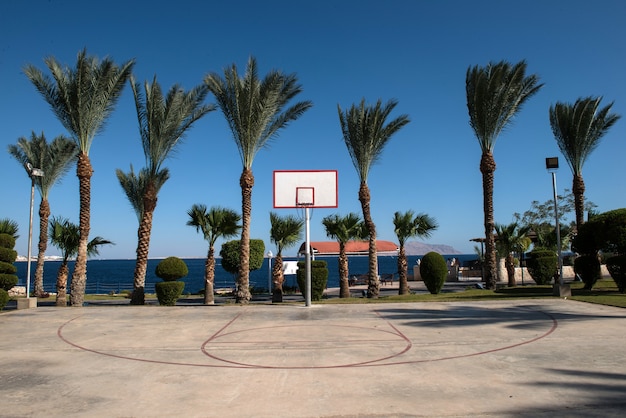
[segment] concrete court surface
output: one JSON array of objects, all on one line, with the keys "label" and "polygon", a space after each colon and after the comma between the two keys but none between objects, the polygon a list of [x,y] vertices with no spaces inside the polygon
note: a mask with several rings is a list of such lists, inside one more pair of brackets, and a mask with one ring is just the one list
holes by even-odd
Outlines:
[{"label": "concrete court surface", "polygon": [[626,310],[554,298],[540,301],[520,300],[477,302],[332,305],[305,306],[301,304],[230,306],[91,306],[80,308],[41,307],[0,313],[0,417],[150,417],[173,416],[198,417],[554,417],[622,417],[626,412]]}]

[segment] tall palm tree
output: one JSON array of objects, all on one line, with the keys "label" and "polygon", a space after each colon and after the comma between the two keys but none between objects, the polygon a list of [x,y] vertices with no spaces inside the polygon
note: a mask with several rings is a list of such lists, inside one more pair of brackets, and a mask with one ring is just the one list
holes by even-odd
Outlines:
[{"label": "tall palm tree", "polygon": [[522,105],[531,97],[537,93],[544,84],[539,84],[539,78],[535,75],[526,76],[526,62],[522,61],[514,65],[502,61],[497,63],[490,63],[485,67],[474,66],[468,68],[466,75],[466,83],[467,105],[471,126],[478,140],[482,153],[480,168],[482,174],[483,190],[485,242],[485,259],[484,278],[487,288],[494,289],[497,281],[495,243],[493,234],[495,225],[493,210],[493,184],[496,165],[493,152],[497,138],[501,132],[521,109]]},{"label": "tall palm tree", "polygon": [[[209,90],[204,84],[198,86],[186,92],[178,85],[172,86],[165,97],[155,76],[151,84],[145,81],[143,91],[140,84],[131,76],[130,82],[135,102],[141,139],[146,162],[145,172],[140,172],[140,179],[144,182],[143,187],[141,217],[138,229],[138,243],[136,253],[137,257],[134,273],[134,288],[130,304],[141,305],[145,303],[144,290],[153,217],[156,207],[160,188],[169,177],[169,170],[162,166],[166,159],[176,150],[186,133],[196,121],[211,111],[215,110],[215,106],[203,104]],[[132,176],[132,170],[128,177]]]},{"label": "tall palm tree", "polygon": [[346,244],[350,241],[356,239],[361,239],[366,238],[366,229],[364,224],[359,215],[355,213],[350,213],[344,216],[336,214],[330,215],[322,219],[322,224],[324,225],[326,233],[328,237],[336,240],[339,244],[338,268],[340,289],[340,298],[350,298],[349,279],[349,265],[346,250]]},{"label": "tall palm tree", "polygon": [[387,123],[387,119],[397,104],[397,100],[390,100],[383,106],[380,98],[374,106],[365,104],[364,98],[359,105],[353,105],[344,112],[338,104],[338,113],[344,141],[360,179],[359,198],[362,209],[364,222],[368,232],[369,240],[369,270],[367,298],[378,298],[380,287],[378,271],[375,224],[371,216],[370,203],[370,192],[367,182],[371,166],[380,159],[384,147],[393,135],[410,121],[408,115],[401,115]]},{"label": "tall palm tree", "polygon": [[88,56],[86,50],[81,50],[78,55],[75,69],[63,66],[53,57],[46,58],[45,62],[53,77],[42,74],[41,70],[31,65],[25,67],[24,72],[51,107],[57,117],[79,147],[77,163],[77,176],[79,180],[80,204],[79,224],[80,238],[77,257],[71,283],[71,306],[83,306],[87,274],[87,250],[90,228],[90,207],[92,167],[89,154],[94,137],[104,129],[104,124],[112,112],[131,73],[134,63],[131,59],[119,67],[109,58],[99,61],[96,57]]},{"label": "tall palm tree", "polygon": [[291,247],[297,243],[300,239],[302,231],[304,225],[304,221],[292,215],[287,215],[281,218],[276,212],[270,212],[270,220],[271,224],[270,235],[270,241],[277,245],[277,252],[274,265],[272,271],[272,279],[273,283],[272,300],[273,303],[278,303],[283,301],[283,288],[284,276],[282,267],[283,265],[282,255],[283,249]]},{"label": "tall palm tree", "polygon": [[210,305],[214,304],[215,251],[215,244],[218,238],[231,238],[238,234],[241,227],[239,223],[241,220],[241,216],[233,210],[220,207],[212,207],[208,210],[206,205],[202,204],[194,204],[191,209],[187,212],[189,219],[186,225],[195,227],[197,232],[201,231],[205,240],[209,243],[209,247],[207,257],[205,264],[205,271],[204,275],[205,285],[204,304]]},{"label": "tall palm tree", "polygon": [[17,144],[8,145],[8,152],[23,166],[29,163],[34,167],[41,169],[44,173],[43,177],[38,176],[34,177],[35,185],[41,196],[41,200],[38,213],[40,221],[37,264],[35,272],[34,293],[35,297],[40,297],[44,294],[43,280],[44,264],[48,238],[48,221],[51,211],[48,197],[51,189],[69,170],[71,164],[76,161],[78,148],[75,142],[61,135],[56,137],[52,142],[48,143],[43,132],[39,135],[32,131],[30,140],[24,137],[19,138]]},{"label": "tall palm tree", "polygon": [[573,177],[573,192],[575,203],[576,224],[577,228],[584,222],[584,198],[585,186],[582,174],[582,168],[587,158],[599,144],[601,139],[621,116],[610,112],[613,102],[598,110],[602,97],[580,98],[573,104],[558,102],[549,109],[550,122],[552,130],[558,145],[572,171]]},{"label": "tall palm tree", "polygon": [[405,244],[408,239],[416,237],[425,238],[429,237],[438,227],[435,219],[426,214],[422,213],[416,215],[412,210],[403,213],[399,212],[395,212],[393,221],[394,225],[394,230],[399,242],[399,251],[397,264],[399,277],[399,295],[409,294],[408,280],[407,275],[408,265],[405,250]]},{"label": "tall palm tree", "polygon": [[[67,261],[77,255],[80,238],[80,227],[63,217],[53,217],[50,221],[49,230],[50,242],[61,251],[63,260],[57,274],[56,287],[57,292],[56,299],[56,306],[66,306],[67,302],[66,287],[69,270]],[[96,236],[87,244],[87,253],[89,257],[94,256],[99,254],[99,246],[107,244],[114,244],[110,241],[106,240],[102,237]]]},{"label": "tall palm tree", "polygon": [[251,57],[248,61],[245,75],[241,78],[234,64],[224,70],[224,77],[216,73],[208,74],[204,80],[210,90],[213,94],[230,128],[241,158],[243,169],[239,182],[242,192],[242,214],[241,247],[236,296],[237,303],[248,303],[251,297],[249,289],[250,227],[252,204],[252,190],[254,183],[252,164],[258,151],[268,145],[271,140],[277,137],[279,131],[298,118],[313,105],[310,101],[297,102],[292,107],[286,107],[289,102],[302,91],[295,74],[285,74],[272,69],[261,81],[258,77],[257,64],[255,59]]},{"label": "tall palm tree", "polygon": [[497,237],[496,246],[500,254],[505,257],[505,266],[507,271],[508,281],[508,287],[516,287],[515,272],[514,253],[521,253],[527,249],[529,245],[529,240],[526,236],[530,229],[530,226],[521,226],[516,221],[507,225],[495,223],[495,230]]}]

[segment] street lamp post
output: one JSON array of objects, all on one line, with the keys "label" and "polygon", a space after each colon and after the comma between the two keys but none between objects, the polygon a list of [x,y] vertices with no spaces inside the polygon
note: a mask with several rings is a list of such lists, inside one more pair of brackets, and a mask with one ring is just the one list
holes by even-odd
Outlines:
[{"label": "street lamp post", "polygon": [[26,298],[30,297],[31,266],[32,238],[33,219],[34,197],[35,181],[35,177],[43,177],[44,175],[43,170],[33,167],[31,163],[26,163],[25,167],[31,180],[30,212],[27,256],[26,293]]},{"label": "street lamp post", "polygon": [[556,180],[556,172],[559,167],[558,157],[550,157],[546,159],[546,169],[551,173],[552,177],[554,209],[556,228],[557,247],[558,259],[558,265],[559,281],[558,286],[555,280],[553,294],[560,296],[567,296],[571,295],[571,291],[564,286],[563,275],[562,252],[561,248],[560,225],[558,209],[558,202]]},{"label": "street lamp post", "polygon": [[272,251],[268,251],[267,253],[268,261],[268,289],[270,296],[272,293],[272,259],[273,255]]}]

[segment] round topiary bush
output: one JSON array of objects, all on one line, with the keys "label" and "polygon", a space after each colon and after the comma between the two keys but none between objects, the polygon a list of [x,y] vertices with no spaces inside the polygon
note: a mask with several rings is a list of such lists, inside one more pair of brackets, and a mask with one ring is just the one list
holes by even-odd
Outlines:
[{"label": "round topiary bush", "polygon": [[6,290],[7,291],[16,286],[18,282],[18,278],[16,275],[10,274],[0,273],[0,289]]},{"label": "round topiary bush", "polygon": [[4,248],[13,249],[15,246],[16,241],[14,237],[9,234],[4,233],[0,233],[0,247]]},{"label": "round topiary bush", "polygon": [[10,298],[7,291],[3,289],[0,289],[0,310],[1,312],[8,302]]},{"label": "round topiary bush", "polygon": [[181,295],[184,289],[185,283],[180,281],[164,281],[155,283],[155,289],[159,303],[160,305],[169,306],[174,306],[176,302]]},{"label": "round topiary bush", "polygon": [[542,285],[549,284],[554,277],[558,270],[558,258],[555,252],[551,250],[541,249],[536,249],[530,252],[530,256],[527,260],[527,268],[530,275],[537,285]]},{"label": "round topiary bush", "polygon": [[597,281],[601,276],[601,267],[599,259],[596,255],[581,255],[574,260],[574,271],[582,280],[585,284],[584,289],[591,290]]},{"label": "round topiary bush", "polygon": [[[323,293],[326,288],[329,271],[328,273],[327,262],[322,260],[311,260],[311,299],[316,301],[322,299]],[[297,262],[298,268],[296,272],[297,278],[298,286],[302,294],[305,295],[306,289],[306,266],[305,261],[301,261]]]},{"label": "round topiary bush", "polygon": [[425,285],[431,294],[438,294],[441,290],[445,282],[448,272],[448,268],[445,259],[441,254],[434,252],[426,253],[421,260],[420,267],[420,274]]},{"label": "round topiary bush", "polygon": [[185,262],[181,259],[177,257],[168,257],[157,264],[155,271],[156,276],[166,281],[175,281],[183,277],[185,277],[188,273],[188,268]]},{"label": "round topiary bush", "polygon": [[618,287],[620,293],[626,293],[626,255],[619,255],[608,258],[606,262],[607,269]]}]

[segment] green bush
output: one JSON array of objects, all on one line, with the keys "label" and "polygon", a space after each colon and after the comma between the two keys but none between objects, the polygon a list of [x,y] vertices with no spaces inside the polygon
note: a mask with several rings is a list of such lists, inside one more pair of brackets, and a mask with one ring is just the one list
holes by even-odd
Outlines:
[{"label": "green bush", "polygon": [[16,274],[17,270],[17,268],[14,264],[5,262],[4,261],[0,261],[0,273],[9,274]]},{"label": "green bush", "polygon": [[18,277],[15,275],[10,274],[0,273],[0,289],[7,291],[17,285],[18,281]]},{"label": "green bush", "polygon": [[4,247],[0,247],[0,261],[10,263],[14,263],[17,257],[17,251],[13,250],[14,249]]},{"label": "green bush", "polygon": [[584,289],[591,290],[597,281],[597,280],[601,278],[601,266],[597,256],[593,255],[581,255],[574,260],[574,272],[579,275],[582,280],[585,284]]},{"label": "green bush", "polygon": [[10,298],[7,291],[3,289],[0,289],[0,310],[1,312],[8,302]]},{"label": "green bush", "polygon": [[[239,269],[240,257],[240,240],[234,240],[223,243],[220,251],[221,263],[223,269],[232,274],[237,274]],[[260,269],[262,267],[264,259],[265,248],[263,240],[257,239],[249,239],[250,248],[249,269],[251,271]]]},{"label": "green bush", "polygon": [[0,233],[0,247],[4,248],[13,249],[15,246],[16,241],[14,237],[8,234],[4,233]]},{"label": "green bush", "polygon": [[429,252],[421,259],[420,268],[420,274],[425,285],[431,294],[438,294],[441,290],[445,282],[448,272],[448,268],[445,259],[441,254],[434,252]]},{"label": "green bush", "polygon": [[626,255],[619,255],[608,258],[606,263],[607,269],[615,282],[618,288],[620,293],[626,293]]},{"label": "green bush", "polygon": [[181,281],[165,281],[155,283],[155,289],[159,303],[160,305],[169,306],[174,306],[176,302],[181,295],[184,289],[185,283]]},{"label": "green bush", "polygon": [[157,276],[165,281],[175,281],[181,278],[186,276],[188,273],[188,268],[185,262],[181,259],[177,257],[169,257],[164,259],[156,265],[155,273]]},{"label": "green bush", "polygon": [[[328,276],[327,262],[322,260],[311,260],[311,299],[316,301],[322,299],[323,293],[326,288]],[[306,289],[306,265],[305,261],[301,261],[297,262],[298,268],[296,273],[297,277],[298,286],[302,294],[305,295]]]},{"label": "green bush", "polygon": [[537,285],[541,285],[548,284],[554,277],[558,270],[558,258],[555,252],[551,250],[541,249],[536,249],[530,252],[530,256],[527,261],[527,268],[530,275]]}]

